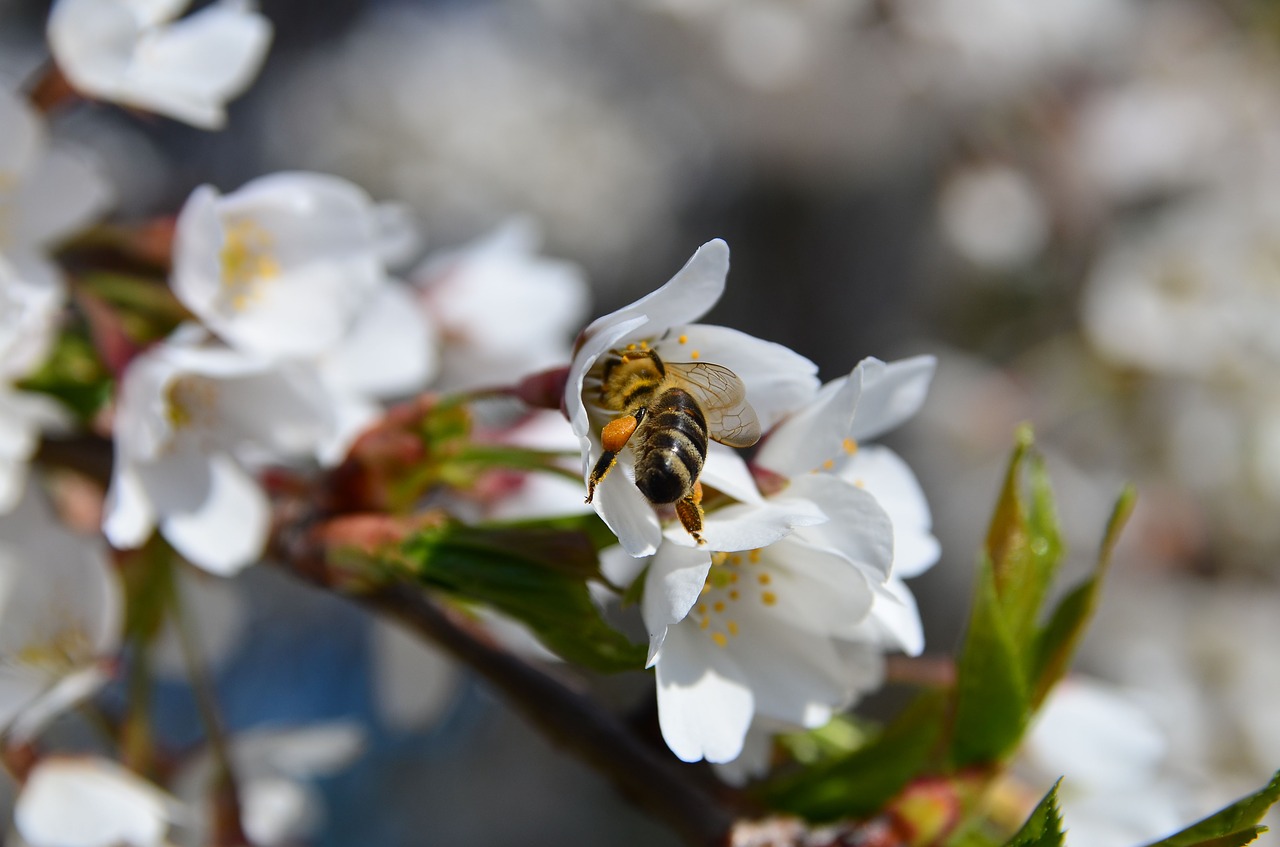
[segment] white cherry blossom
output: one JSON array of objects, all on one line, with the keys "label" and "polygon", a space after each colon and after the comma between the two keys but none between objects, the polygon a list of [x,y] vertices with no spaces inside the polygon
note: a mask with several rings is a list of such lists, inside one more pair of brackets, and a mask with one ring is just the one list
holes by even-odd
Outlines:
[{"label": "white cherry blossom", "polygon": [[[642,299],[590,324],[581,336],[568,375],[564,405],[583,452],[585,481],[602,451],[600,431],[612,415],[598,405],[600,372],[598,365],[609,351],[635,345],[656,351],[665,362],[703,361],[720,365],[736,373],[747,388],[747,398],[765,429],[812,396],[817,384],[813,363],[783,346],[727,328],[694,323],[713,306],[723,291],[729,263],[728,246],[719,239],[704,244],[670,281]],[[663,537],[659,514],[632,482],[634,458],[628,448],[619,455],[618,464],[596,488],[593,503],[597,512],[619,538],[622,547],[635,556],[652,555]],[[731,451],[710,451],[702,476],[704,482],[718,486],[721,478],[734,472],[725,462]]]},{"label": "white cherry blossom", "polygon": [[40,492],[30,487],[14,509],[0,518],[0,728],[19,740],[29,738],[60,712],[90,695],[110,677],[107,665],[120,645],[123,609],[122,590],[101,546],[74,534],[59,524]]},{"label": "white cherry blossom", "polygon": [[514,219],[468,245],[430,256],[408,275],[419,288],[424,309],[442,343],[442,363],[436,386],[447,391],[511,383],[520,377],[569,361],[573,336],[588,314],[588,287],[583,271],[576,264],[539,255],[540,235],[528,219]]},{"label": "white cherry blossom", "polygon": [[[841,654],[840,642],[862,638],[863,624],[880,594],[891,600],[884,587],[892,560],[892,529],[887,515],[870,494],[830,474],[809,474],[795,480],[777,495],[708,511],[705,523],[706,549],[683,545],[675,528],[647,565],[642,611],[650,636],[650,665],[656,665],[660,727],[669,746],[682,760],[724,762],[738,758],[753,719],[759,717],[793,726],[814,727],[827,723],[833,711],[849,704],[861,688]],[[806,507],[812,515],[807,522],[798,517]]]},{"label": "white cherry blossom", "polygon": [[221,347],[202,344],[204,334],[195,327],[183,327],[170,339],[134,359],[124,376],[115,420],[116,462],[105,508],[103,528],[110,543],[123,549],[142,545],[158,523],[161,533],[187,560],[214,573],[228,576],[256,560],[266,540],[269,520],[267,497],[240,457],[283,458],[311,455],[332,437],[332,422],[323,385],[316,369],[301,363],[273,363]]},{"label": "white cherry blossom", "polygon": [[191,0],[57,0],[51,12],[46,29],[51,50],[66,80],[83,95],[151,111],[206,129],[219,129],[226,123],[225,104],[248,88],[263,63],[272,35],[272,25],[246,0],[219,0],[182,19],[177,19]]},{"label": "white cherry blossom", "polygon": [[224,196],[208,185],[195,189],[178,217],[174,246],[173,290],[180,300],[211,330],[233,347],[250,354],[272,358],[311,357],[330,350],[346,336],[386,281],[385,253],[401,235],[388,231],[389,217],[357,186],[340,178],[307,172],[281,172],[254,180]]},{"label": "white cherry blossom", "polygon": [[28,777],[14,809],[14,819],[18,833],[29,847],[158,847],[165,844],[170,823],[183,812],[174,798],[132,772],[109,760],[89,757],[79,758],[58,756],[41,760]]}]

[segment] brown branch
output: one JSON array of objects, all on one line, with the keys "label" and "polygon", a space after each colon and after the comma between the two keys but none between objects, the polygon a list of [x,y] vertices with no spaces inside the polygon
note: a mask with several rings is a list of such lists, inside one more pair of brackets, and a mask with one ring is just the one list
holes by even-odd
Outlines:
[{"label": "brown branch", "polygon": [[469,617],[433,599],[423,588],[409,583],[391,582],[366,590],[352,589],[358,583],[330,566],[324,525],[308,530],[295,526],[280,526],[272,555],[293,573],[323,588],[341,593],[380,613],[395,618],[470,667],[503,695],[534,726],[562,748],[607,777],[626,798],[679,833],[688,843],[702,847],[728,846],[736,815],[703,785],[692,770],[639,739],[620,720],[591,699],[540,668],[526,662],[494,643]]}]

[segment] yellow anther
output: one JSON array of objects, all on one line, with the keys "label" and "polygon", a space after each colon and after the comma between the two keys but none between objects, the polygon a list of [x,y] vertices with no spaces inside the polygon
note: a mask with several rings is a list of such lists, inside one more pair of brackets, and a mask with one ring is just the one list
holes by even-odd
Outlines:
[{"label": "yellow anther", "polygon": [[753,564],[759,564],[761,557],[761,548],[755,548],[748,552],[748,561]]},{"label": "yellow anther", "polygon": [[739,633],[739,628],[737,623],[732,620],[728,620],[726,624],[728,632],[731,636],[737,636]]},{"label": "yellow anther", "polygon": [[712,554],[712,565],[717,566],[724,565],[729,558],[729,554],[725,552],[717,552]]},{"label": "yellow anther", "polygon": [[835,464],[833,459],[826,459],[822,464],[823,469],[829,471],[833,469]]},{"label": "yellow anther", "polygon": [[742,562],[742,558],[739,554],[734,554],[729,557],[729,564],[735,566],[739,566]]},{"label": "yellow anther", "polygon": [[639,342],[639,346],[642,351],[646,351],[650,348],[647,340],[643,340]]},{"label": "yellow anther", "polygon": [[699,628],[704,630],[709,628],[710,622],[709,618],[703,617],[699,624]]},{"label": "yellow anther", "polygon": [[708,608],[705,603],[700,603],[697,608],[697,614],[703,616],[707,615]]},{"label": "yellow anther", "polygon": [[687,343],[688,339],[687,335],[681,334],[678,338],[678,343],[682,345]]},{"label": "yellow anther", "polygon": [[722,648],[727,646],[728,639],[724,633],[720,632],[715,632],[710,635],[715,643]]},{"label": "yellow anther", "polygon": [[634,351],[637,349],[637,345],[634,343],[629,343],[626,348],[627,351]]},{"label": "yellow anther", "polygon": [[726,607],[724,601],[716,601],[713,606],[714,611],[717,613],[723,613]]},{"label": "yellow anther", "polygon": [[771,582],[771,575],[767,573],[760,573],[757,578],[758,582],[762,585],[769,585]]},{"label": "yellow anther", "polygon": [[690,353],[690,359],[697,360],[700,356],[700,352],[697,350],[692,350]]},{"label": "yellow anther", "polygon": [[279,264],[270,252],[274,245],[274,239],[268,231],[251,221],[244,220],[230,224],[225,231],[225,240],[220,253],[222,268],[221,281],[229,296],[231,306],[238,310],[247,307],[258,295],[258,287],[262,280],[279,276],[281,272]]},{"label": "yellow anther", "polygon": [[859,488],[865,488],[865,480],[861,479],[854,480],[854,485]]},{"label": "yellow anther", "polygon": [[704,584],[701,590],[701,594],[705,595],[705,594],[710,592],[711,588],[710,582],[709,581]]},{"label": "yellow anther", "polygon": [[858,444],[853,438],[844,438],[842,445],[843,449],[847,454],[852,455],[856,453],[858,449]]},{"label": "yellow anther", "polygon": [[772,606],[776,603],[777,599],[776,595],[772,592],[766,591],[761,593],[761,599],[764,604],[768,606]]},{"label": "yellow anther", "polygon": [[732,601],[736,601],[739,597],[739,592],[736,590],[731,590],[728,594],[729,599]]},{"label": "yellow anther", "polygon": [[732,571],[729,575],[729,582],[732,584],[738,582],[739,577],[737,573],[732,573]]}]

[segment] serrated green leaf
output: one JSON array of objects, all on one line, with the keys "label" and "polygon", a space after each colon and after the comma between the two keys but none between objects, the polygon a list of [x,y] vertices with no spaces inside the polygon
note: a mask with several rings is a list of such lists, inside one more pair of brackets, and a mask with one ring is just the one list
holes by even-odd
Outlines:
[{"label": "serrated green leaf", "polygon": [[992,564],[984,559],[979,568],[975,601],[957,668],[956,703],[950,760],[958,767],[995,761],[1011,753],[1021,737],[1029,719],[1030,701],[1023,656],[1004,615],[1005,610],[998,597]]},{"label": "serrated green leaf", "polygon": [[1036,636],[1032,677],[1035,687],[1032,704],[1038,706],[1055,684],[1066,672],[1086,626],[1097,605],[1101,587],[1109,568],[1114,548],[1136,502],[1136,490],[1129,485],[1122,492],[1113,508],[1100,548],[1097,563],[1093,574],[1077,586],[1060,601],[1046,624]]},{"label": "serrated green leaf", "polygon": [[1007,843],[1004,847],[1063,847],[1062,819],[1057,802],[1057,793],[1062,779],[1058,780],[1033,811],[1019,831]]},{"label": "serrated green leaf", "polygon": [[1175,834],[1152,844],[1147,847],[1237,847],[1251,842],[1266,829],[1258,823],[1280,797],[1280,771],[1276,771],[1266,787],[1230,805]]},{"label": "serrated green leaf", "polygon": [[826,761],[803,771],[767,782],[760,789],[760,795],[769,806],[817,821],[875,814],[914,777],[922,770],[938,742],[948,699],[945,692],[928,692],[920,696],[892,723],[870,742],[847,755]]},{"label": "serrated green leaf", "polygon": [[605,673],[643,668],[648,648],[632,643],[603,620],[586,587],[586,577],[595,573],[598,566],[592,541],[583,533],[546,528],[539,532],[528,526],[515,529],[474,527],[450,524],[420,533],[404,545],[404,552],[414,576],[426,585],[493,608],[526,624],[548,648],[570,661]]}]

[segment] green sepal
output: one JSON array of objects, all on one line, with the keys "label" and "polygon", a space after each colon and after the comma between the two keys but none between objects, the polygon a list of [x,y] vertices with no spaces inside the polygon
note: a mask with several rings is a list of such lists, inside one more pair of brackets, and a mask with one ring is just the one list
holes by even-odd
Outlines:
[{"label": "green sepal", "polygon": [[1157,842],[1152,843],[1146,847],[1237,847],[1250,843],[1268,828],[1258,824],[1270,808],[1280,797],[1280,771],[1277,771],[1266,786],[1258,791],[1226,807],[1179,832]]},{"label": "green sepal", "polygon": [[877,736],[849,754],[821,762],[802,771],[772,779],[759,787],[758,794],[770,807],[802,816],[810,820],[823,821],[847,817],[864,817],[878,813],[928,762],[939,740],[948,699],[946,691],[935,691],[922,694]]},{"label": "green sepal", "polygon": [[605,622],[587,590],[586,580],[599,572],[593,541],[583,532],[533,527],[472,527],[451,523],[419,533],[403,545],[404,564],[416,580],[462,600],[486,605],[527,625],[545,646],[567,660],[601,672],[642,669],[647,655],[647,646],[634,644]]},{"label": "green sepal", "polygon": [[1037,806],[1017,833],[1006,843],[1005,847],[1062,847],[1063,841],[1062,820],[1057,801],[1057,793],[1062,780],[1059,779]]}]

